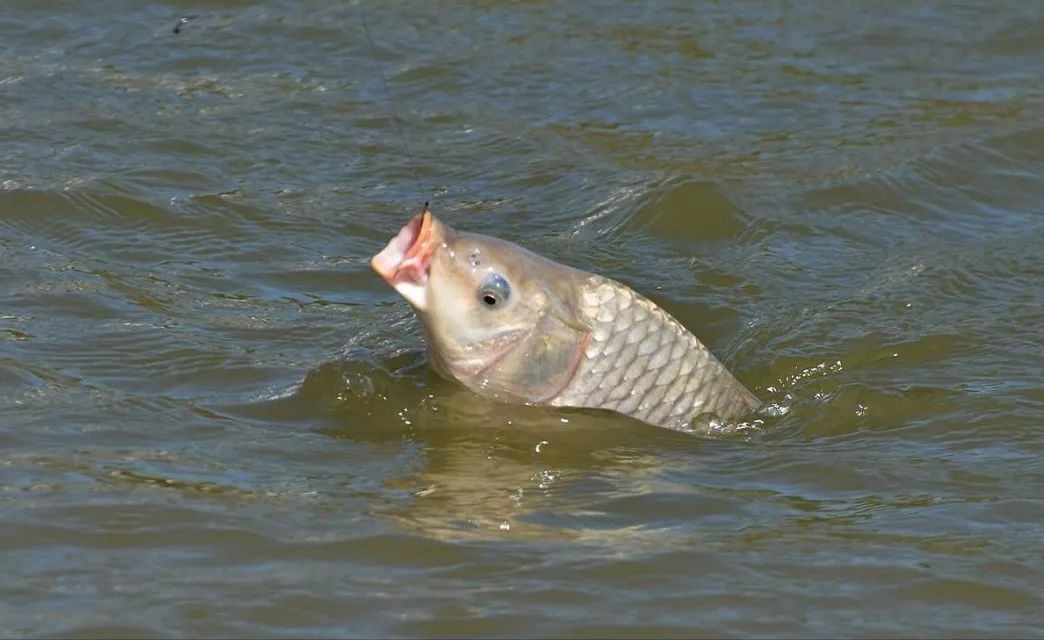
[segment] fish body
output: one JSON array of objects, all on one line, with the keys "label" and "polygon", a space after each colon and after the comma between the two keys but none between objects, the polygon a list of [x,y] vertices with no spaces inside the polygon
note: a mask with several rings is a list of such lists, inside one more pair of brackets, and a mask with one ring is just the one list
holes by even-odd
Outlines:
[{"label": "fish body", "polygon": [[430,359],[434,370],[482,395],[509,402],[612,410],[660,427],[691,431],[694,419],[705,414],[733,422],[754,411],[761,404],[693,334],[661,308],[621,283],[548,260],[515,244],[487,236],[456,231],[434,218],[427,209],[409,222],[371,262],[374,269],[410,302],[424,325]]}]

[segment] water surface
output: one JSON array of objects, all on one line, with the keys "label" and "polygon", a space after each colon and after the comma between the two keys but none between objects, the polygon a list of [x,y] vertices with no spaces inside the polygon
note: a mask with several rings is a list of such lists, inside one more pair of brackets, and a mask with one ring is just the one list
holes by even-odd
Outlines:
[{"label": "water surface", "polygon": [[[1039,636],[1044,622],[1044,444],[1044,258],[1044,7],[1033,2],[841,3],[544,2],[358,3],[276,0],[7,0],[0,12],[0,514],[0,635],[5,636],[858,636]],[[600,413],[505,406],[483,400],[431,374],[410,308],[369,271],[368,259],[425,199],[452,225],[525,243],[546,256],[627,282],[677,316],[782,416],[731,437],[700,439]]]}]

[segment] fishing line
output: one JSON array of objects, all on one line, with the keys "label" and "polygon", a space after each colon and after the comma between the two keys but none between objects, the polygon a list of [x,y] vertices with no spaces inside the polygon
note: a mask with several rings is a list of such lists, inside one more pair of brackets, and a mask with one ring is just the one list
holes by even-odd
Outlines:
[{"label": "fishing line", "polygon": [[[403,120],[399,112],[398,105],[391,94],[381,61],[377,56],[377,49],[370,32],[367,15],[368,13],[365,7],[360,7],[363,30],[380,78],[385,100],[390,108],[392,120],[398,137],[402,155],[415,182],[421,182],[420,176],[414,163],[410,161],[411,156],[409,152],[412,147],[403,124]],[[430,199],[434,199],[435,192],[433,188]],[[425,202],[424,208],[428,209],[428,202]]]}]

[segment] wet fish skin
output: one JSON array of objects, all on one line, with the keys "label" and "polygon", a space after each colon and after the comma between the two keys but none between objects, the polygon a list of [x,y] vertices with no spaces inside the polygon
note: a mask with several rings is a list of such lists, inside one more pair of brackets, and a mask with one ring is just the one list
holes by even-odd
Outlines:
[{"label": "wet fish skin", "polygon": [[[612,410],[661,427],[692,431],[694,418],[706,414],[735,422],[754,410],[761,404],[691,332],[652,302],[619,282],[551,261],[510,242],[478,234],[459,232],[439,221],[426,210],[412,219],[371,262],[374,269],[410,302],[424,326],[432,368],[445,377],[457,381],[477,393],[503,401]],[[497,298],[489,305],[487,293]]]},{"label": "wet fish skin", "polygon": [[711,414],[730,421],[737,420],[756,410],[761,403],[694,335],[661,308],[623,284],[597,275],[589,275],[580,292],[580,313],[591,328],[578,370],[571,383],[549,404],[565,407],[571,406],[608,409],[658,426],[688,431],[697,415]]}]

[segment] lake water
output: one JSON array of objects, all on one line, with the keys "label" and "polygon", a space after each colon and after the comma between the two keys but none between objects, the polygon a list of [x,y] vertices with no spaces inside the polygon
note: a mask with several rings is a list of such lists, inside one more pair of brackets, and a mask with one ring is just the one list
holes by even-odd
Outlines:
[{"label": "lake water", "polygon": [[[773,2],[324,2],[317,0],[5,0],[0,16],[0,636],[832,636],[1041,636],[1044,617],[1044,6],[1038,2],[833,3]],[[480,399],[429,372],[417,321],[408,306],[369,269],[368,260],[424,201],[453,226],[517,241],[551,258],[624,281],[676,315],[781,415],[716,440],[658,429],[609,414],[507,406]]]}]

